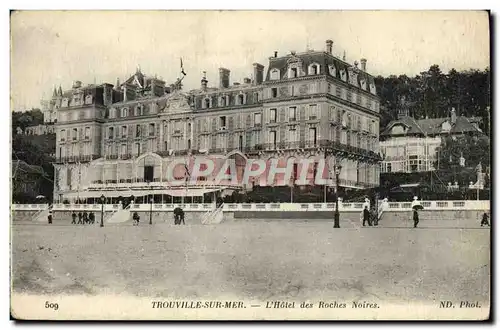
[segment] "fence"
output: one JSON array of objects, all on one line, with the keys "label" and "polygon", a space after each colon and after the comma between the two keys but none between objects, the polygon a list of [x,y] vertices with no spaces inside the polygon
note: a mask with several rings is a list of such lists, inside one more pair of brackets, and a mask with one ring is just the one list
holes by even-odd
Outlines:
[{"label": "fence", "polygon": [[[335,203],[225,203],[223,207],[223,212],[240,211],[327,211],[335,211]],[[458,210],[490,210],[490,201],[481,200],[477,201],[471,200],[463,200],[459,201],[419,201],[425,210],[435,211]],[[137,211],[156,211],[172,211],[175,207],[180,207],[185,211],[192,211],[205,212],[215,208],[215,204],[211,203],[199,204],[130,204],[130,211]],[[101,204],[54,204],[51,208],[55,211],[101,211]],[[386,207],[384,207],[384,212],[411,211],[412,202],[388,202]],[[38,211],[48,209],[48,204],[13,204],[11,209],[21,211]],[[339,211],[344,212],[360,212],[363,208],[363,203],[339,203]],[[122,209],[122,204],[104,204],[104,211],[117,211]],[[383,204],[383,201],[379,201],[379,205]]]}]

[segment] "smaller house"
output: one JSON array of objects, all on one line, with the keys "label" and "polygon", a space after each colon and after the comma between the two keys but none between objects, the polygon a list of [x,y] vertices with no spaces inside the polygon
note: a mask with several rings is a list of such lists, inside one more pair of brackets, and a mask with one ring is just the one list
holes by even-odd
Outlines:
[{"label": "smaller house", "polygon": [[402,116],[396,120],[391,121],[384,130],[380,133],[380,147],[383,159],[381,173],[400,172],[406,173],[430,171],[434,170],[433,164],[437,159],[437,148],[440,146],[442,137],[451,135],[452,136],[467,134],[483,134],[479,126],[481,118],[477,117],[471,117],[457,116],[455,109],[451,109],[449,118],[434,118],[418,119],[408,116]]}]

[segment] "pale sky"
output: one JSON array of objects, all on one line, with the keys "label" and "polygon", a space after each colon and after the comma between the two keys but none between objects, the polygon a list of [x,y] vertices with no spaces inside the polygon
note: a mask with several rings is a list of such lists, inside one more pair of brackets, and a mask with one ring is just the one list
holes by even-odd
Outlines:
[{"label": "pale sky", "polygon": [[140,66],[143,73],[162,77],[168,84],[173,83],[180,74],[180,59],[182,56],[187,75],[184,81],[184,90],[199,88],[202,71],[206,71],[210,87],[218,85],[218,67],[231,69],[231,83],[252,75],[252,63],[257,62],[267,66],[269,57],[276,51],[282,56],[293,50],[300,52],[307,48],[324,51],[326,39],[334,40],[334,53],[341,58],[345,50],[347,61],[351,63],[363,57],[368,60],[367,71],[373,75],[405,74],[412,76],[428,69],[431,64],[438,64],[445,73],[452,68],[459,70],[473,68],[482,70],[489,66],[490,56],[488,16],[486,12],[462,11],[284,11],[190,11],[89,11],[85,12],[67,11],[14,12],[11,16],[11,103],[13,111],[40,106],[40,99],[51,98],[53,87],[61,85],[63,90],[71,88],[72,81],[81,80],[84,84],[108,82],[114,85],[118,77],[122,83]]}]

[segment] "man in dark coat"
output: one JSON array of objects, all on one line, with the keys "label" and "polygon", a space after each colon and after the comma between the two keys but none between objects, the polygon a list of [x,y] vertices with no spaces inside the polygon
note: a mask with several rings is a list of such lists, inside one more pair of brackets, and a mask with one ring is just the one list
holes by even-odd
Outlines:
[{"label": "man in dark coat", "polygon": [[488,215],[485,211],[482,216],[481,225],[481,227],[485,226],[483,225],[490,226],[488,219]]},{"label": "man in dark coat", "polygon": [[368,206],[365,206],[363,210],[363,226],[365,226],[365,223],[368,222],[368,225],[371,226],[372,226],[371,220],[370,217],[370,211],[368,210]]},{"label": "man in dark coat", "polygon": [[138,226],[139,225],[140,217],[137,212],[134,212],[133,217],[133,224],[134,226]]},{"label": "man in dark coat", "polygon": [[85,210],[83,213],[83,224],[88,224],[89,220],[88,218],[88,214]]},{"label": "man in dark coat", "polygon": [[95,216],[93,212],[90,212],[89,215],[89,220],[90,224],[94,224],[95,222]]},{"label": "man in dark coat", "polygon": [[52,211],[49,211],[48,218],[48,224],[52,224]]},{"label": "man in dark coat", "polygon": [[71,224],[76,224],[76,218],[77,216],[75,212],[73,212],[72,215],[72,220]]},{"label": "man in dark coat", "polygon": [[417,228],[417,226],[419,222],[419,217],[418,212],[415,208],[413,211],[413,218],[414,224],[414,228]]},{"label": "man in dark coat", "polygon": [[83,216],[82,212],[79,212],[78,215],[78,223],[76,224],[83,224],[82,217]]}]

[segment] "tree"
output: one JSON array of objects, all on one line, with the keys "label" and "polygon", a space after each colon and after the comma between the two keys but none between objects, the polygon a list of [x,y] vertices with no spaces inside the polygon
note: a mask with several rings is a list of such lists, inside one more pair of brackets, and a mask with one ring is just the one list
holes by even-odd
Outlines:
[{"label": "tree", "polygon": [[[434,165],[438,172],[439,176],[443,182],[457,182],[462,186],[467,186],[471,181],[476,183],[477,177],[476,166],[481,163],[483,171],[490,166],[490,140],[486,135],[476,136],[465,135],[458,137],[446,137],[442,142],[437,152],[438,159]],[[465,161],[464,167],[459,163],[462,156]]]}]

